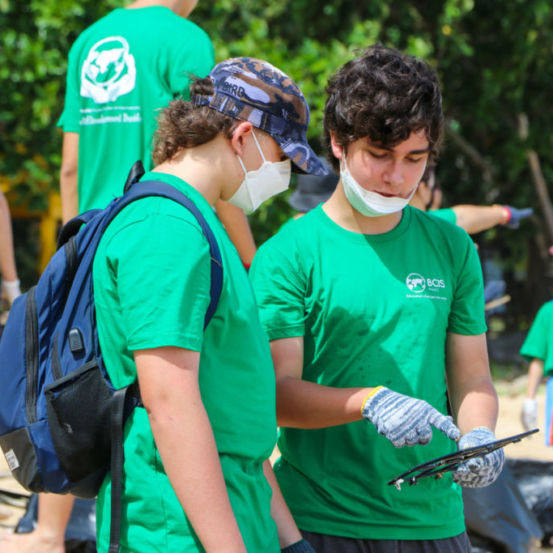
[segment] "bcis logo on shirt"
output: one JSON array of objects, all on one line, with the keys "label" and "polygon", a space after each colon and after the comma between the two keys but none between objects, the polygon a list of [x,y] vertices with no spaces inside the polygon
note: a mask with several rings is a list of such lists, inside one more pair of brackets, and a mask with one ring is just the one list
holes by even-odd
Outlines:
[{"label": "bcis logo on shirt", "polygon": [[406,286],[412,294],[408,294],[408,297],[422,297],[432,299],[437,299],[444,300],[447,298],[440,295],[446,287],[445,279],[433,278],[427,278],[417,273],[410,273],[406,279]]},{"label": "bcis logo on shirt", "polygon": [[103,39],[92,46],[84,63],[81,70],[81,87],[80,92],[81,96],[91,98],[98,104],[111,102],[134,89],[136,81],[136,69],[134,56],[130,54],[128,42],[122,36],[114,36]]}]

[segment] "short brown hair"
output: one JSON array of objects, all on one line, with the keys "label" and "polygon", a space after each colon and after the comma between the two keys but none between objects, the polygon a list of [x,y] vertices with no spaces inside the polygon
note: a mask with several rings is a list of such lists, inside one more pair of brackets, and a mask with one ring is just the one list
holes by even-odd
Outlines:
[{"label": "short brown hair", "polygon": [[329,133],[333,132],[338,143],[343,147],[360,138],[368,137],[377,144],[393,146],[409,138],[411,132],[424,129],[431,149],[430,160],[436,155],[441,139],[443,123],[443,116],[440,89],[436,74],[425,61],[378,44],[365,49],[360,57],[343,65],[328,82],[324,118],[324,126],[329,157],[335,169],[339,171],[339,165],[332,153]]},{"label": "short brown hair", "polygon": [[[158,125],[154,137],[154,143],[152,155],[153,160],[156,165],[173,158],[181,149],[195,147],[208,142],[222,132],[229,139],[233,130],[238,121],[207,106],[198,106],[182,99],[175,99],[161,112],[158,118]],[[213,94],[213,84],[210,78],[196,79],[191,86],[191,94]]]}]

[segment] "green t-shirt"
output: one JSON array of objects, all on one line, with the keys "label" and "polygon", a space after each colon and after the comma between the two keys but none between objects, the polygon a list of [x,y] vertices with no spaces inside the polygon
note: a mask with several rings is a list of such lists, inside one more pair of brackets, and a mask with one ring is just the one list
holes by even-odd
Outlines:
[{"label": "green t-shirt", "polygon": [[455,213],[453,209],[449,208],[443,208],[445,209],[440,209],[428,211],[427,213],[455,225],[457,222],[457,218]]},{"label": "green t-shirt", "polygon": [[[446,414],[445,347],[447,332],[478,336],[485,331],[482,277],[476,249],[465,231],[408,206],[398,226],[388,233],[373,236],[353,233],[332,222],[321,206],[287,225],[259,249],[250,273],[259,305],[261,321],[270,340],[303,335],[304,347],[303,379],[336,388],[383,385],[401,393],[426,400],[441,412]],[[397,449],[366,420],[317,430],[281,428],[278,443],[282,456],[274,467],[280,486],[300,529],[314,532],[363,539],[435,539],[455,536],[465,530],[461,492],[449,474],[440,480],[427,479],[399,491],[387,482],[415,465],[455,450],[455,444],[436,430],[430,445]]]},{"label": "green t-shirt", "polygon": [[85,30],[77,39],[69,53],[65,102],[64,110],[58,124],[66,132],[79,133],[78,199],[80,212],[95,208],[103,208],[115,197],[120,195],[133,162],[141,159],[147,171],[152,165],[150,153],[159,110],[179,95],[189,99],[189,75],[204,77],[214,65],[213,47],[207,34],[193,23],[177,15],[166,7],[156,6],[137,9],[116,9]]},{"label": "green t-shirt", "polygon": [[[142,179],[157,179],[171,184],[187,195],[201,211],[215,235],[222,254],[224,279],[221,296],[214,316],[204,332],[205,315],[210,299],[210,259],[208,243],[193,215],[181,205],[164,198],[148,198],[136,201],[121,212],[110,225],[101,240],[93,265],[93,280],[99,339],[107,370],[116,388],[127,385],[137,378],[133,350],[173,346],[201,352],[199,378],[202,398],[212,426],[231,503],[249,553],[280,552],[275,525],[270,515],[271,490],[263,474],[262,464],[270,455],[276,442],[275,381],[268,342],[260,324],[252,288],[238,254],[210,206],[200,194],[178,178],[160,173],[148,173]],[[190,552],[202,551],[166,475],[152,435],[146,411],[137,407],[126,424],[124,450],[125,457],[121,552],[144,553],[175,551]],[[108,475],[98,496],[98,552],[106,552],[109,543],[110,479]]]},{"label": "green t-shirt", "polygon": [[553,374],[553,348],[551,345],[553,338],[553,301],[549,301],[540,308],[537,314],[520,351],[520,354],[530,360],[534,358],[540,359],[544,361],[544,374],[549,375]]}]

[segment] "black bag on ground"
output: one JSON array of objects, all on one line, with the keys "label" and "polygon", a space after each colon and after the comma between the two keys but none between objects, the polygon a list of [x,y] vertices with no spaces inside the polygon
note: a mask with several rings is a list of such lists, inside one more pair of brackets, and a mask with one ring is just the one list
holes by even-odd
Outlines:
[{"label": "black bag on ground", "polygon": [[467,532],[472,545],[479,550],[509,553],[527,553],[534,540],[542,538],[543,532],[534,514],[528,506],[522,494],[514,474],[509,468],[509,459],[497,480],[489,486],[484,488],[463,488],[463,495]]},{"label": "black bag on ground", "polygon": [[553,463],[546,461],[540,461],[528,459],[518,459],[516,460],[509,460],[509,465],[518,483],[520,489],[527,505],[531,510],[537,519],[543,532],[542,545],[550,548],[549,541],[553,536]]}]

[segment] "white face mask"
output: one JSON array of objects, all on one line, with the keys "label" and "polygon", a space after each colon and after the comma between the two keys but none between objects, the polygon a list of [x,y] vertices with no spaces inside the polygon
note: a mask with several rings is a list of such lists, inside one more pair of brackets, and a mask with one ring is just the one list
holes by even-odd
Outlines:
[{"label": "white face mask", "polygon": [[252,129],[254,140],[264,162],[259,169],[251,171],[246,171],[244,164],[240,156],[237,156],[245,175],[245,177],[237,191],[228,201],[233,204],[243,209],[246,213],[250,213],[254,211],[264,202],[271,197],[288,189],[290,183],[291,169],[291,163],[290,159],[279,162],[270,162],[266,160],[255,134]]},{"label": "white face mask", "polygon": [[408,198],[392,197],[386,197],[374,192],[368,190],[359,185],[347,168],[345,156],[343,157],[343,167],[340,171],[341,180],[344,188],[345,194],[350,204],[359,212],[363,215],[369,217],[379,217],[401,211],[409,202],[415,193],[417,188],[416,185]]}]

